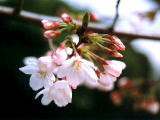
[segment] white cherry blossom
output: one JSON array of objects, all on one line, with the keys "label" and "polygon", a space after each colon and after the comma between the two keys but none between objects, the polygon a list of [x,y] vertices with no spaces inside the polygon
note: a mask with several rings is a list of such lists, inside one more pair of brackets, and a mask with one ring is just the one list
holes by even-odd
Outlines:
[{"label": "white cherry blossom", "polygon": [[106,61],[107,65],[104,65],[105,73],[109,73],[111,75],[115,77],[119,77],[122,72],[122,70],[126,67],[125,63],[120,61],[114,60],[108,60]]},{"label": "white cherry blossom", "polygon": [[54,65],[53,62],[50,56],[43,56],[45,57],[41,57],[38,59],[34,57],[28,57],[24,59],[24,62],[26,66],[19,68],[19,70],[25,73],[26,74],[27,74],[31,75],[29,85],[30,83],[31,88],[36,91],[37,90],[38,90],[43,87],[50,85],[54,84],[53,83],[54,80],[55,82],[55,77],[53,73],[52,72],[55,67],[55,63]]},{"label": "white cherry blossom", "polygon": [[75,88],[86,79],[89,80],[96,82],[97,82],[98,78],[95,72],[96,66],[95,68],[94,64],[89,61],[86,60],[81,58],[80,56],[73,56],[73,57],[65,61],[62,65],[63,66],[60,66],[57,72],[57,76],[60,78],[66,77],[66,79],[72,87],[73,88]]},{"label": "white cherry blossom", "polygon": [[[97,89],[103,91],[109,91],[113,89],[114,87],[114,82],[110,81],[109,81],[107,85],[104,85],[99,82],[95,82],[86,80],[83,82],[83,86],[84,85],[89,88],[93,89]],[[98,81],[99,81],[99,80],[98,79]]]},{"label": "white cherry blossom", "polygon": [[105,88],[108,89],[109,87],[109,89],[113,88],[114,84],[115,80],[116,82],[117,77],[119,77],[122,72],[122,71],[125,67],[126,66],[125,63],[124,63],[120,61],[112,60],[108,60],[107,62],[106,60],[106,65],[104,65],[104,73],[100,73],[100,77],[98,81],[103,87],[99,87],[101,88]]},{"label": "white cherry blossom", "polygon": [[72,91],[67,81],[62,80],[60,81],[55,82],[52,86],[49,86],[44,89],[37,94],[35,98],[36,98],[40,95],[43,94],[43,96],[41,100],[41,102],[43,105],[47,105],[52,101],[54,101],[57,106],[61,107],[65,106],[69,103],[71,103],[72,99]]}]

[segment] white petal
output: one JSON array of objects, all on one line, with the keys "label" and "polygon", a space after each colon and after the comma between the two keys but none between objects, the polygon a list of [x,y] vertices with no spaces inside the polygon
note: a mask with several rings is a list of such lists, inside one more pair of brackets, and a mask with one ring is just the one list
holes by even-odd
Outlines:
[{"label": "white petal", "polygon": [[90,88],[94,88],[98,85],[96,84],[100,84],[98,83],[88,79],[86,79],[83,83],[86,87]]},{"label": "white petal", "polygon": [[41,100],[41,102],[43,105],[47,105],[51,103],[52,99],[50,98],[46,95],[44,95]]},{"label": "white petal", "polygon": [[81,60],[85,65],[89,65],[88,66],[93,68],[96,69],[98,68],[91,62],[87,60],[83,59]]},{"label": "white petal", "polygon": [[84,78],[85,76],[94,81],[97,81],[98,79],[98,78],[94,70],[90,67],[83,64],[81,65],[83,66],[81,66],[85,73],[83,74],[85,75]]},{"label": "white petal", "polygon": [[75,72],[70,72],[66,77],[67,80],[69,84],[70,85],[74,88],[75,88],[82,82],[83,78],[79,77],[81,76]]},{"label": "white petal", "polygon": [[56,52],[57,54],[61,56],[61,59],[66,60],[67,58],[68,57],[66,52],[65,49],[59,50],[61,49],[57,49]]},{"label": "white petal", "polygon": [[43,87],[43,82],[40,74],[36,73],[38,74],[33,74],[30,78],[30,83],[29,83],[32,89],[36,91]]},{"label": "white petal", "polygon": [[57,66],[53,69],[53,73],[56,74],[57,74],[57,72],[59,68],[59,66]]},{"label": "white petal", "polygon": [[24,58],[24,64],[27,65],[37,65],[38,61],[39,60],[35,57],[28,57]]},{"label": "white petal", "polygon": [[54,81],[55,81],[55,77],[53,73],[49,73],[51,74],[47,74],[45,78],[43,80],[43,84],[45,88],[48,87],[52,86]]},{"label": "white petal", "polygon": [[67,64],[68,64],[68,65],[73,63],[73,61],[80,58],[81,57],[76,57],[75,56],[71,57],[71,58],[66,60],[65,62],[64,60],[64,65]]},{"label": "white petal", "polygon": [[114,88],[114,84],[110,84],[109,86],[104,86],[99,84],[97,87],[97,89],[101,90],[102,91],[110,91]]},{"label": "white petal", "polygon": [[79,36],[75,34],[72,35],[73,41],[76,45],[77,45],[79,41]]},{"label": "white petal", "polygon": [[57,73],[58,78],[63,78],[64,77],[69,73],[70,67],[67,66],[69,65],[63,65],[59,67]]},{"label": "white petal", "polygon": [[112,75],[105,73],[107,74],[100,74],[100,79],[97,81],[104,86],[107,86],[105,87],[110,86],[110,84],[114,84],[112,83],[116,81],[116,77],[113,77]]},{"label": "white petal", "polygon": [[68,55],[71,55],[73,53],[73,49],[69,47],[68,46],[65,50]]},{"label": "white petal", "polygon": [[32,74],[36,73],[39,69],[37,66],[33,65],[29,65],[25,66],[18,69],[26,74]]},{"label": "white petal", "polygon": [[43,90],[42,90],[36,94],[35,99],[37,99],[40,95],[44,94],[45,90],[44,88]]},{"label": "white petal", "polygon": [[62,106],[66,106],[67,104],[71,102],[72,96],[72,92],[70,87],[69,86],[67,81],[61,80],[63,81],[58,81],[52,86],[54,87],[51,87],[49,95],[50,95],[50,98],[54,98],[53,99],[56,105],[57,103],[57,106],[62,107]]}]

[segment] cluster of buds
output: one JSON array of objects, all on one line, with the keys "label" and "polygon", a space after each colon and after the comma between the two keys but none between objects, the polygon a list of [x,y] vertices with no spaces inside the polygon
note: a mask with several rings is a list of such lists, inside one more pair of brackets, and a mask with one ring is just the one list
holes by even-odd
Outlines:
[{"label": "cluster of buds", "polygon": [[[107,91],[114,89],[114,83],[119,76],[121,75],[122,71],[126,66],[124,62],[119,61],[115,60],[105,60],[104,58],[93,52],[92,48],[95,45],[101,46],[106,45],[104,51],[104,52],[108,53],[107,49],[112,50],[112,56],[117,57],[116,51],[119,50],[124,51],[125,47],[121,41],[117,37],[113,36],[109,36],[108,34],[104,35],[100,35],[96,33],[90,34],[86,32],[87,27],[90,19],[89,13],[85,14],[81,28],[76,22],[75,23],[72,19],[68,14],[64,13],[61,17],[63,22],[54,22],[46,20],[42,20],[42,24],[44,29],[48,29],[44,32],[44,36],[48,39],[51,50],[50,50],[43,56],[39,58],[29,57],[25,58],[24,62],[26,66],[20,68],[20,70],[26,74],[31,75],[30,80],[30,85],[32,89],[36,91],[40,89],[42,90],[36,95],[36,98],[42,94],[43,96],[41,101],[43,105],[48,105],[52,100],[60,107],[65,106],[72,101],[72,90],[77,88],[80,85],[84,85],[90,88],[96,88],[100,90]],[[74,35],[67,35],[64,40],[57,49],[53,49],[53,45],[52,40],[58,35],[62,34],[63,29],[73,34]],[[117,49],[111,47],[112,43]],[[108,47],[106,44],[108,43]]]},{"label": "cluster of buds", "polygon": [[153,83],[151,83],[147,84],[147,85],[149,89],[146,92],[146,88],[145,91],[143,90],[146,85],[146,81],[144,84],[143,79],[142,79],[134,81],[135,80],[126,77],[122,77],[118,82],[118,84],[119,90],[115,90],[111,92],[110,97],[113,103],[113,104],[118,105],[124,104],[126,99],[133,99],[130,101],[133,101],[133,109],[136,110],[143,110],[152,114],[157,114],[159,111],[159,103],[156,99],[155,94],[155,87]]},{"label": "cluster of buds", "polygon": [[64,13],[65,14],[62,14],[61,18],[63,22],[55,22],[44,19],[41,23],[42,23],[44,29],[46,29],[46,31],[44,33],[44,37],[46,37],[48,39],[53,39],[58,36],[61,32],[66,31],[70,31],[74,32],[74,30],[75,30],[79,27],[76,23],[72,21],[72,19],[68,14]]},{"label": "cluster of buds", "polygon": [[134,109],[137,110],[143,110],[150,113],[155,114],[157,114],[159,111],[159,102],[154,98],[146,98],[148,99],[143,99],[134,103]]},{"label": "cluster of buds", "polygon": [[119,38],[113,35],[113,36],[107,34],[103,34],[91,33],[88,38],[91,43],[96,44],[101,48],[105,50],[107,54],[108,53],[110,56],[115,57],[122,57],[124,56],[117,51],[123,51],[125,50],[125,46],[124,45]]}]

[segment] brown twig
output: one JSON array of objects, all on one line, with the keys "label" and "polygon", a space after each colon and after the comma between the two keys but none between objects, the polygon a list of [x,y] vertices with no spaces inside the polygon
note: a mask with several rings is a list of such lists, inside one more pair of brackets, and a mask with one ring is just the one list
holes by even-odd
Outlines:
[{"label": "brown twig", "polygon": [[13,11],[13,15],[19,15],[21,11],[23,6],[24,0],[18,0],[18,4],[17,5]]},{"label": "brown twig", "polygon": [[[62,20],[58,17],[52,17],[43,15],[30,12],[24,11],[22,10],[18,16],[16,17],[19,18],[21,20],[28,22],[34,23],[40,25],[41,25],[41,20],[43,19],[47,19],[53,21],[60,21]],[[152,39],[156,40],[160,40],[160,36],[146,35],[132,33],[124,32],[117,31],[113,31],[113,34],[118,35],[120,37],[124,37],[129,38],[130,41],[137,38]],[[89,30],[99,33],[106,33],[106,29],[105,25],[101,24],[98,24],[90,23],[88,27],[88,31]],[[12,14],[14,9],[9,7],[0,6],[0,13],[1,15],[10,16],[13,18]],[[77,23],[81,25],[81,22],[80,21],[76,21]]]},{"label": "brown twig", "polygon": [[114,29],[119,16],[119,12],[118,12],[120,0],[117,0],[116,9],[116,14],[112,24],[108,31],[110,33],[112,33]]}]

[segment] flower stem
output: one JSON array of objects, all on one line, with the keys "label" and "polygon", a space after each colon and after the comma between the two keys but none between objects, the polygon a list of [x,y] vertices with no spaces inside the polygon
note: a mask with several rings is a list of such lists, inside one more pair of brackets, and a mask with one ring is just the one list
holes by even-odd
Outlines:
[{"label": "flower stem", "polygon": [[52,39],[48,39],[48,44],[50,49],[53,50],[54,50],[52,41],[54,40]]}]

